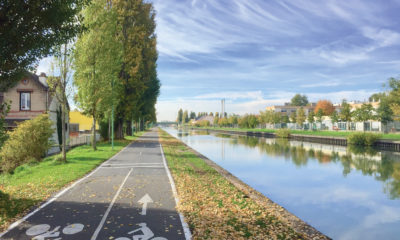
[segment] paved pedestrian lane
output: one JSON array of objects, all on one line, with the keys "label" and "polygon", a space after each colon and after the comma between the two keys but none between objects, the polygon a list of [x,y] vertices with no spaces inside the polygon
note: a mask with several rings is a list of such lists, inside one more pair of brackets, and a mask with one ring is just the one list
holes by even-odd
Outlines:
[{"label": "paved pedestrian lane", "polygon": [[118,154],[104,163],[92,173],[56,196],[36,210],[15,224],[1,236],[1,239],[66,240],[70,239],[79,240],[111,239],[124,240],[141,240],[190,239],[190,233],[179,213],[175,210],[176,204],[173,182],[166,165],[158,138],[157,130],[154,130],[145,134],[136,141],[128,146]]}]

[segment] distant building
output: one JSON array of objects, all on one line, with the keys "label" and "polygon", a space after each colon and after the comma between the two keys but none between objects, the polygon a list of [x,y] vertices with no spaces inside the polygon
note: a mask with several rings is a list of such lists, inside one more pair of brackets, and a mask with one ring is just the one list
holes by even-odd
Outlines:
[{"label": "distant building", "polygon": [[[315,108],[317,104],[315,103],[311,103],[306,106],[293,106],[289,104],[291,103],[286,103],[283,105],[278,105],[266,107],[267,112],[268,111],[271,111],[281,113],[282,116],[286,116],[290,117],[291,114],[298,111],[301,108],[303,108],[306,116],[311,112],[314,112]],[[342,108],[341,106],[337,104],[333,104],[333,105],[338,113],[340,113]]]},{"label": "distant building", "polygon": [[312,111],[314,111],[316,103],[312,103],[306,106],[291,106],[290,103],[286,103],[283,105],[278,105],[266,107],[267,112],[268,111],[271,111],[281,113],[282,116],[287,116],[289,117],[292,113],[297,112],[301,108],[303,108],[306,116]]},{"label": "distant building", "polygon": [[[71,133],[73,132],[73,136],[80,132],[89,132],[92,130],[93,124],[93,118],[82,114],[81,112],[74,110],[76,111],[72,111],[69,113],[71,128],[73,128],[73,131],[72,130]],[[96,129],[100,128],[99,127],[97,123],[96,124]]]},{"label": "distant building", "polygon": [[197,117],[195,121],[193,121],[194,124],[198,122],[203,121],[205,120],[210,122],[210,125],[212,125],[214,121],[214,117],[212,116],[202,116],[198,118]]},{"label": "distant building", "polygon": [[357,109],[358,108],[359,108],[364,104],[371,104],[375,111],[379,106],[380,104],[380,102],[376,101],[378,102],[367,102],[355,101],[351,101],[353,102],[348,102],[349,106],[350,104],[351,110],[352,111],[353,111]]}]

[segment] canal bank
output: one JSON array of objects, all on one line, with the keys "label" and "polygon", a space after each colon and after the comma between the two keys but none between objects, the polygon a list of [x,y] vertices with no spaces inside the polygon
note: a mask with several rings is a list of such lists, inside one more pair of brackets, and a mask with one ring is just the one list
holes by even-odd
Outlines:
[{"label": "canal bank", "polygon": [[281,138],[263,138],[194,130],[170,128],[165,128],[166,131],[234,175],[242,181],[326,235],[334,239],[347,240],[397,239],[400,233],[399,225],[400,221],[400,153],[391,151],[380,151],[370,148],[359,148],[299,141]]},{"label": "canal bank", "polygon": [[[341,146],[347,146],[347,138],[343,137],[325,136],[310,135],[296,134],[289,134],[289,139],[301,141],[321,143],[324,144],[329,144]],[[227,130],[207,128],[189,128],[195,130],[202,130],[226,134],[231,134],[244,136],[248,136],[270,138],[275,138],[276,134],[272,132],[254,131],[245,131]],[[375,142],[374,147],[378,148],[379,150],[383,150],[400,152],[400,141],[397,141],[385,139],[380,139]]]},{"label": "canal bank", "polygon": [[168,163],[177,185],[180,201],[178,208],[184,215],[190,227],[194,238],[199,239],[209,238],[214,239],[330,239],[317,230],[245,183],[217,164],[179,140],[173,137],[164,131],[160,130],[161,141]]}]

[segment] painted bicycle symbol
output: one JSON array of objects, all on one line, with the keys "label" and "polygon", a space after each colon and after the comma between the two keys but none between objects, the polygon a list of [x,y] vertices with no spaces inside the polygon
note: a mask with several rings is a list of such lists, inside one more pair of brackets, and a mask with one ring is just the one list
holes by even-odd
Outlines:
[{"label": "painted bicycle symbol", "polygon": [[[26,235],[31,236],[35,236],[31,239],[34,240],[43,240],[47,239],[60,240],[63,238],[59,237],[60,233],[59,228],[60,230],[60,226],[55,227],[52,231],[51,226],[47,224],[39,224],[41,225],[36,225],[31,227],[26,231]],[[63,228],[62,233],[66,235],[72,235],[78,233],[82,231],[84,227],[84,225],[79,223],[74,223],[76,224],[71,224]]]},{"label": "painted bicycle symbol", "polygon": [[[137,229],[127,233],[130,234],[128,235],[133,234],[132,238],[124,237],[120,237],[115,240],[151,240],[167,240],[166,238],[160,237],[154,237],[154,234],[147,225],[146,223],[139,223],[140,228]],[[137,234],[138,233],[140,234]]]}]

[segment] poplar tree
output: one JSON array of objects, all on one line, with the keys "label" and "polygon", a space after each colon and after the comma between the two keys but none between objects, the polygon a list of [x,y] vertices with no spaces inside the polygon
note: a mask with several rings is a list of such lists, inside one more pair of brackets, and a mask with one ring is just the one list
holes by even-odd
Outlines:
[{"label": "poplar tree", "polygon": [[178,114],[177,120],[178,124],[182,123],[183,117],[183,110],[181,109],[179,109]]},{"label": "poplar tree", "polygon": [[315,118],[314,111],[309,111],[307,118],[307,120],[310,125],[310,130],[314,129],[313,128],[313,124],[314,125],[313,123],[315,122],[314,116]]},{"label": "poplar tree", "polygon": [[296,112],[292,112],[290,115],[290,119],[292,123],[296,123],[297,116]]},{"label": "poplar tree", "polygon": [[[154,105],[159,92],[159,82],[156,76],[156,63],[157,56],[156,47],[155,24],[155,12],[151,3],[146,3],[142,0],[115,0],[112,7],[116,9],[117,15],[117,22],[120,30],[118,33],[118,41],[122,43],[122,60],[121,69],[119,75],[119,80],[123,89],[121,93],[117,110],[118,114],[117,119],[117,138],[123,138],[123,125],[124,121],[128,125],[127,129],[130,129],[131,122],[133,118],[140,118],[143,123],[143,117],[150,116],[155,117],[155,110]],[[158,87],[153,88],[147,96],[145,92],[158,83]]]},{"label": "poplar tree", "polygon": [[298,111],[297,117],[296,119],[297,125],[298,123],[301,127],[302,128],[303,128],[303,124],[306,119],[305,113],[303,107],[301,107]]},{"label": "poplar tree", "polygon": [[350,128],[350,126],[349,122],[351,122],[352,118],[352,114],[350,105],[344,100],[343,100],[341,105],[342,109],[339,115],[341,121],[345,121],[347,126],[347,130],[351,129]]},{"label": "poplar tree", "polygon": [[183,114],[183,115],[182,119],[184,124],[188,123],[189,121],[189,117],[188,112],[186,109]]},{"label": "poplar tree", "polygon": [[316,114],[317,121],[321,123],[322,123],[322,118],[323,120],[324,113],[322,109],[323,108],[319,108]]},{"label": "poplar tree", "polygon": [[87,29],[84,33],[80,35],[76,43],[76,48],[74,56],[75,61],[74,64],[75,70],[74,79],[74,83],[77,87],[77,91],[76,100],[83,113],[93,118],[92,135],[92,147],[96,151],[96,121],[109,110],[114,100],[112,94],[112,83],[117,78],[121,60],[121,48],[115,38],[116,32],[116,16],[114,11],[109,5],[109,1],[105,0],[95,0],[82,12],[85,18],[84,25]]}]

